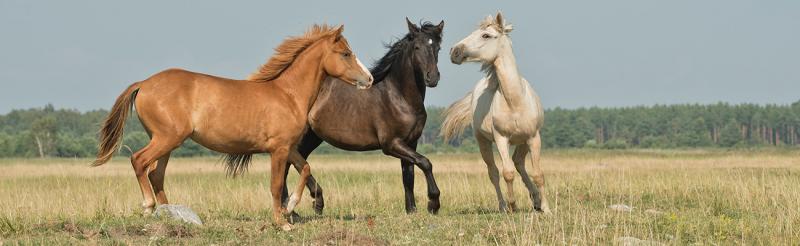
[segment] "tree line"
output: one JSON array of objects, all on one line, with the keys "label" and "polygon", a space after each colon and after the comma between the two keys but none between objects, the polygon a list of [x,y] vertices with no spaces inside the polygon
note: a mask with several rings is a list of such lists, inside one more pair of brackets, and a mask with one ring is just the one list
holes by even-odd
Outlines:
[{"label": "tree line", "polygon": [[[597,107],[572,109],[554,108],[545,111],[545,125],[541,132],[544,148],[604,148],[609,149],[632,148],[687,148],[710,147],[736,148],[741,147],[774,146],[792,147],[800,145],[800,100],[790,105],[731,104],[721,103],[708,105],[692,104],[602,108]],[[96,154],[97,134],[100,124],[109,111],[101,109],[83,112],[70,109],[56,109],[51,103],[41,108],[15,110],[0,116],[0,157],[92,157]],[[417,148],[423,153],[440,152],[478,152],[471,128],[461,137],[444,144],[439,132],[443,118],[444,107],[427,107],[428,118]],[[126,156],[145,145],[150,139],[134,114],[128,119],[123,140],[123,149],[118,153]],[[173,152],[173,156],[195,156],[216,154],[188,139],[181,147]],[[317,153],[341,153],[328,145],[322,145]]]}]

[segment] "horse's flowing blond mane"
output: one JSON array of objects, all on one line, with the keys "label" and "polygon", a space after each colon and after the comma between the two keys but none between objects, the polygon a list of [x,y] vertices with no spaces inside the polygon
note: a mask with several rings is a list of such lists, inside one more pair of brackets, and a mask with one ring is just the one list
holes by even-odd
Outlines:
[{"label": "horse's flowing blond mane", "polygon": [[260,66],[258,70],[247,77],[247,80],[259,82],[265,82],[273,80],[280,76],[282,72],[286,70],[294,61],[300,53],[317,41],[329,35],[334,34],[337,29],[333,27],[324,24],[322,25],[314,25],[305,33],[302,36],[290,37],[284,40],[279,46],[275,48],[275,53],[264,65]]}]

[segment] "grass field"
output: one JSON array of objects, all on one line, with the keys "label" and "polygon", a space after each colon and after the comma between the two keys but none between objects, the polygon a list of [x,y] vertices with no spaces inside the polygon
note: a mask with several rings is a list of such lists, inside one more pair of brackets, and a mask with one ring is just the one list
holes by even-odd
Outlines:
[{"label": "grass field", "polygon": [[[185,225],[140,214],[141,196],[128,160],[121,158],[98,168],[88,168],[86,159],[0,159],[0,245],[32,244],[202,244],[347,244],[474,245],[497,244],[588,245],[633,242],[633,238],[671,245],[700,244],[800,244],[800,151],[734,151],[712,150],[682,151],[629,151],[545,150],[542,158],[547,182],[547,194],[555,213],[548,215],[531,213],[531,203],[520,180],[516,179],[517,200],[522,211],[512,214],[500,213],[485,168],[478,155],[430,155],[442,194],[442,208],[439,215],[430,215],[424,209],[426,201],[424,176],[417,170],[416,193],[419,212],[410,216],[404,213],[399,161],[376,154],[311,156],[312,171],[325,190],[326,207],[323,215],[314,215],[308,193],[297,210],[304,218],[292,232],[283,232],[271,225],[266,155],[257,159],[247,175],[234,179],[226,178],[216,158],[172,159],[167,170],[166,190],[172,203],[189,205],[205,222],[204,226]],[[635,208],[630,212],[616,212],[607,207],[614,204],[625,204]],[[293,171],[288,182],[295,185],[297,176]]]}]

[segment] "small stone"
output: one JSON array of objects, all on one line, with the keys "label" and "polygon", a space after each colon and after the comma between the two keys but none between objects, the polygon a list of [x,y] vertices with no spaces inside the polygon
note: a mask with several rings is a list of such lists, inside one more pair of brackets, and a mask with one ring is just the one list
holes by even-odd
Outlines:
[{"label": "small stone", "polygon": [[188,207],[184,205],[168,204],[165,204],[157,206],[154,216],[158,218],[167,217],[187,223],[190,223],[198,225],[203,225],[202,221],[197,214]]},{"label": "small stone", "polygon": [[633,237],[626,236],[624,237],[619,237],[614,240],[618,244],[616,245],[629,246],[653,246],[662,245],[664,244],[655,241],[645,240],[640,239]]},{"label": "small stone", "polygon": [[623,204],[613,204],[615,205],[610,205],[608,208],[615,211],[620,212],[632,212],[634,208],[630,206]]}]

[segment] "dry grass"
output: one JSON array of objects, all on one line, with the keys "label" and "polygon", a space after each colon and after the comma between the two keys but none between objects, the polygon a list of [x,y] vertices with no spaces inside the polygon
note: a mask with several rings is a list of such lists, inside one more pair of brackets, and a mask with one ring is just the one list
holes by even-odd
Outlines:
[{"label": "dry grass", "polygon": [[[607,244],[626,236],[668,244],[713,243],[736,244],[794,244],[800,239],[800,151],[554,151],[544,152],[543,163],[547,180],[547,194],[555,213],[548,216],[530,213],[531,206],[520,180],[516,181],[517,200],[523,211],[513,214],[498,213],[493,189],[488,180],[485,166],[477,155],[430,155],[442,193],[442,210],[435,216],[423,211],[426,202],[424,177],[417,171],[416,191],[419,214],[404,215],[399,161],[379,155],[332,155],[311,157],[312,171],[325,190],[326,208],[324,215],[314,216],[307,196],[297,212],[307,216],[296,231],[282,232],[270,226],[267,157],[258,158],[247,175],[235,179],[225,178],[223,167],[213,158],[173,159],[168,166],[166,188],[171,202],[191,206],[207,223],[201,228],[139,215],[140,193],[128,161],[119,157],[103,167],[88,168],[89,160],[75,159],[37,160],[11,159],[0,162],[0,243],[131,243],[236,244],[240,243],[353,244],[578,244]],[[631,213],[611,211],[607,206],[621,203],[636,207]],[[289,182],[295,183],[296,174],[291,174]],[[650,208],[662,213],[644,212]]]}]

